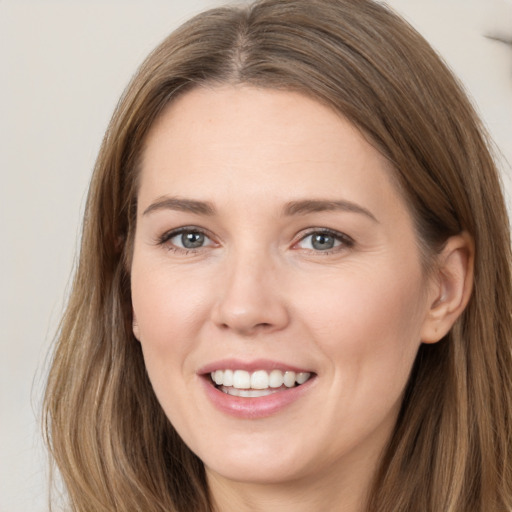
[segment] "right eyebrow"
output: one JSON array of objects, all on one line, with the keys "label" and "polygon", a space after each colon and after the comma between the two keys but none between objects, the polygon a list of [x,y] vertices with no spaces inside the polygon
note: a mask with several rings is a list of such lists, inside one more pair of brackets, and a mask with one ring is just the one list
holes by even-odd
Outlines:
[{"label": "right eyebrow", "polygon": [[361,214],[378,223],[377,219],[369,210],[358,204],[347,200],[333,200],[311,199],[292,201],[286,204],[284,210],[285,215],[304,215],[317,212],[330,211],[338,211],[351,212]]},{"label": "right eyebrow", "polygon": [[212,216],[215,215],[216,211],[212,203],[175,197],[164,196],[158,199],[144,210],[143,215],[147,215],[153,212],[161,210],[172,210],[193,213],[200,215]]}]

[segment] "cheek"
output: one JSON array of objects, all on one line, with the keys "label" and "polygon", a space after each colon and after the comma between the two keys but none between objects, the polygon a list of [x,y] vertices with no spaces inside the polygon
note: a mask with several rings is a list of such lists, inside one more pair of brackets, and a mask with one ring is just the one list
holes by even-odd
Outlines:
[{"label": "cheek", "polygon": [[400,272],[392,268],[388,273],[382,271],[367,274],[363,280],[360,273],[345,274],[342,279],[334,276],[324,284],[322,292],[304,294],[299,307],[302,318],[307,318],[307,326],[320,348],[332,361],[333,371],[339,371],[341,377],[350,374],[354,383],[356,374],[362,378],[367,375],[379,376],[385,381],[392,380],[397,372],[402,374],[402,379],[407,377],[420,343],[421,327],[424,315],[423,282],[421,271],[414,268]]},{"label": "cheek", "polygon": [[[173,271],[168,272],[134,265],[132,269],[132,301],[138,327],[138,338],[141,344],[146,369],[154,391],[168,418],[175,427],[181,431],[188,428],[189,423],[194,418],[187,419],[189,399],[183,390],[194,384],[195,374],[191,370],[193,366],[192,357],[199,344],[201,324],[206,316],[205,308],[207,301],[208,291],[204,288],[199,288],[181,273]],[[140,273],[139,268],[144,268]]]},{"label": "cheek", "polygon": [[[322,404],[315,413],[315,417],[324,419],[325,424],[336,425],[336,431],[346,443],[356,443],[358,438],[379,430],[379,425],[387,425],[386,432],[390,431],[394,423],[420,342],[423,296],[421,274],[409,273],[407,279],[399,279],[395,273],[385,275],[381,272],[368,281],[345,275],[343,280],[330,279],[330,285],[323,288],[326,293],[305,295],[301,305],[303,317],[309,319],[304,324],[304,329],[309,329],[312,337],[328,363],[324,366],[327,386]],[[391,281],[390,275],[396,276]]]},{"label": "cheek", "polygon": [[141,341],[147,363],[154,357],[157,361],[160,357],[172,355],[177,356],[184,350],[192,350],[202,323],[207,316],[207,305],[209,301],[209,291],[207,287],[198,287],[196,281],[192,282],[181,273],[174,271],[162,272],[162,268],[156,269],[140,266],[144,271],[139,273],[138,266],[134,265],[132,271],[132,302],[138,328],[138,339]]}]

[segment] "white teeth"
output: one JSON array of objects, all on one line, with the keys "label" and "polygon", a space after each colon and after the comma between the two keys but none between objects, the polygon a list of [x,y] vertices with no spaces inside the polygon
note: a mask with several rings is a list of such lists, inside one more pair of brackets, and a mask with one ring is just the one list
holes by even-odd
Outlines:
[{"label": "white teeth", "polygon": [[231,370],[224,370],[223,375],[223,380],[222,384],[225,386],[233,386],[233,378],[234,372]]},{"label": "white teeth", "polygon": [[269,384],[271,388],[277,388],[281,387],[284,383],[284,378],[283,373],[279,370],[272,370],[269,376]]},{"label": "white teeth", "polygon": [[214,374],[213,379],[216,384],[219,385],[223,384],[223,374],[222,370],[218,370],[214,372]]},{"label": "white teeth", "polygon": [[286,387],[293,387],[295,384],[295,376],[296,376],[295,372],[291,371],[286,371],[284,375],[284,383]]},{"label": "white teeth", "polygon": [[260,390],[258,389],[237,389],[233,387],[227,387],[221,386],[220,390],[229,395],[247,398],[252,397],[256,398],[270,395],[277,392],[277,390],[271,389]]},{"label": "white teeth", "polygon": [[242,370],[235,370],[233,377],[233,387],[240,389],[249,389],[251,386],[251,377],[249,372]]},{"label": "white teeth", "polygon": [[269,386],[269,376],[266,371],[260,370],[252,373],[250,380],[251,388],[259,390],[267,389]]},{"label": "white teeth", "polygon": [[296,382],[300,385],[306,382],[310,377],[310,373],[306,372],[301,372],[296,374]]},{"label": "white teeth", "polygon": [[[242,370],[217,370],[211,373],[211,379],[217,386],[230,389],[227,390],[223,389],[226,393],[238,396],[264,396],[270,392],[274,392],[275,389],[280,388],[284,385],[288,388],[303,384],[311,377],[311,373],[307,372],[300,372],[273,370],[269,373],[264,370],[259,370],[252,373]],[[241,394],[232,390],[261,390],[266,392],[262,394]]]}]

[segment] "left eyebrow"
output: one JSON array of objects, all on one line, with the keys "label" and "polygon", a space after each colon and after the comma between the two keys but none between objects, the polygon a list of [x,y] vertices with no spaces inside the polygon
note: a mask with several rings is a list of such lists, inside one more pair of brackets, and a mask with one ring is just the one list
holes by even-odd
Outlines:
[{"label": "left eyebrow", "polygon": [[155,211],[162,210],[171,210],[187,212],[202,215],[211,216],[215,215],[215,209],[211,203],[177,197],[172,197],[164,196],[157,200],[144,210],[143,215],[147,215]]},{"label": "left eyebrow", "polygon": [[330,211],[341,211],[362,214],[378,224],[377,218],[367,209],[355,203],[344,200],[306,200],[291,201],[284,206],[284,216],[303,215],[317,212]]}]

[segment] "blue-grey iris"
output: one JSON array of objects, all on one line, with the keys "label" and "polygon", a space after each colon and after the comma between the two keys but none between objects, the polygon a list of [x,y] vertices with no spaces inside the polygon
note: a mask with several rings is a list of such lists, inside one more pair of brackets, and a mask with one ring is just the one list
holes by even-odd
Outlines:
[{"label": "blue-grey iris", "polygon": [[181,235],[181,240],[183,247],[188,249],[192,249],[200,247],[204,244],[205,238],[204,234],[197,232],[188,232]]},{"label": "blue-grey iris", "polygon": [[311,243],[313,248],[319,250],[325,250],[332,249],[335,243],[335,239],[333,236],[323,233],[318,233],[312,235]]}]

